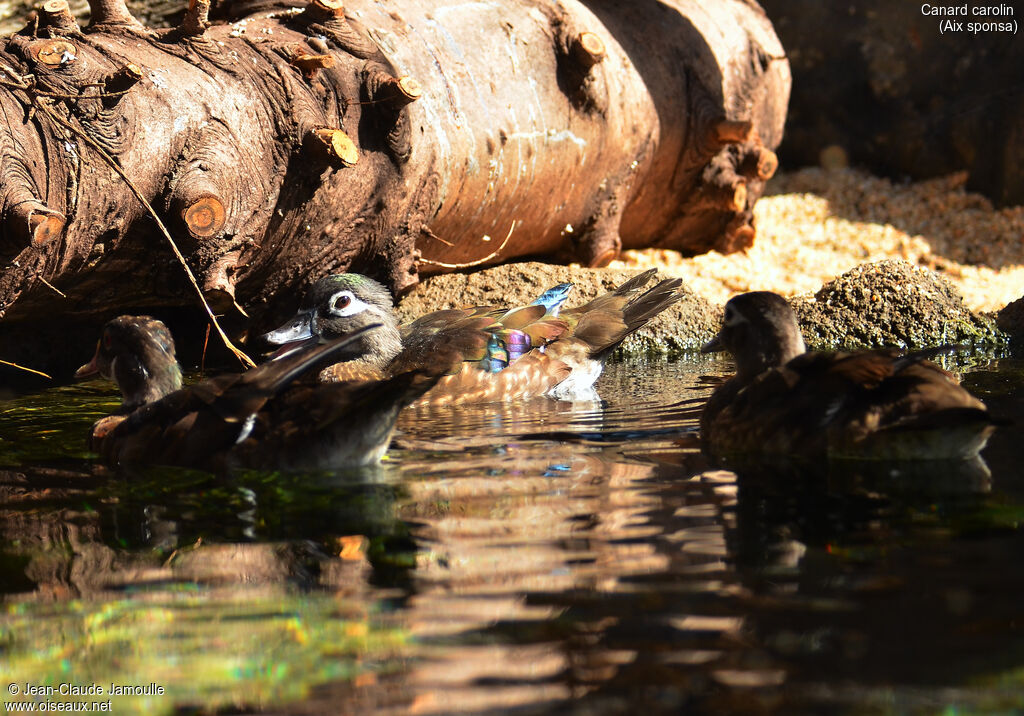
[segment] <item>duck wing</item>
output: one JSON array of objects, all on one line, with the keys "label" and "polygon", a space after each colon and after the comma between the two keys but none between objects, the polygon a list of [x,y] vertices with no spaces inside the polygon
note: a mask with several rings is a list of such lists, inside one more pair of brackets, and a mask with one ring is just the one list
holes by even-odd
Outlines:
[{"label": "duck wing", "polygon": [[866,459],[968,458],[983,446],[993,424],[983,404],[958,385],[950,374],[928,360],[938,349],[907,354],[886,350],[845,353],[814,352],[802,354],[781,367],[765,372],[745,385],[732,378],[710,398],[702,416],[702,432],[714,452],[764,453],[812,456],[831,455]]},{"label": "duck wing", "polygon": [[[829,429],[829,454],[880,457],[891,459],[960,459],[973,457],[983,448],[996,425],[984,404],[959,385],[956,378],[928,359],[939,348],[900,356],[888,355],[889,372],[878,380],[861,382],[861,390],[850,396]],[[871,377],[876,377],[884,371],[876,366]],[[879,363],[886,362],[886,356],[874,358]]]},{"label": "duck wing", "polygon": [[497,329],[501,326],[489,312],[476,309],[440,311],[423,317],[403,328],[403,349],[388,366],[387,372],[392,375],[415,370],[453,374],[460,372],[464,363],[481,361],[486,355],[491,330]]},{"label": "duck wing", "polygon": [[351,343],[363,332],[375,326],[368,326],[344,337],[259,366],[245,373],[220,376],[205,380],[142,406],[111,427],[109,422],[93,432],[93,446],[111,466],[126,463],[152,463],[196,466],[210,463],[217,453],[229,450],[250,431],[256,415],[273,399],[297,379],[324,362]]},{"label": "duck wing", "polygon": [[544,293],[557,298],[507,310],[487,307],[434,312],[417,320],[403,328],[404,347],[402,351],[387,368],[390,375],[412,370],[443,371],[445,375],[423,400],[432,404],[452,404],[496,400],[542,394],[568,376],[569,368],[563,363],[535,350],[554,341],[567,330],[567,324],[552,314],[568,290],[561,285]]}]

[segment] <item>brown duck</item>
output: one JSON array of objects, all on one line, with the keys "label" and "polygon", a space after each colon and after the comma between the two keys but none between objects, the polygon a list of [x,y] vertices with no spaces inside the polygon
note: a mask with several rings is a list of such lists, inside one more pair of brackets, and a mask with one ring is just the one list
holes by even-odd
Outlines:
[{"label": "brown duck", "polygon": [[628,280],[620,286],[580,307],[560,310],[572,284],[560,284],[548,290],[532,304],[510,310],[486,307],[436,311],[401,327],[395,316],[392,297],[384,286],[364,276],[350,273],[323,277],[312,286],[296,316],[289,323],[263,336],[269,343],[283,347],[277,354],[287,354],[293,347],[331,339],[370,323],[379,323],[341,353],[346,360],[322,372],[321,380],[341,381],[368,376],[378,378],[412,370],[441,371],[446,375],[417,402],[439,405],[504,400],[545,395],[561,399],[596,398],[593,387],[609,354],[628,336],[681,297],[681,280],[665,279],[646,289],[656,272],[652,269]]},{"label": "brown duck", "polygon": [[440,376],[417,371],[403,372],[383,380],[359,380],[337,385],[312,386],[295,384],[296,379],[326,362],[375,326],[369,325],[335,341],[307,349],[240,374],[223,375],[183,388],[172,337],[162,322],[146,316],[122,316],[107,323],[92,361],[78,370],[75,377],[83,378],[98,374],[115,381],[121,389],[123,404],[115,414],[102,419],[93,426],[90,445],[112,466],[147,463],[216,469],[235,467],[311,469],[370,464],[379,460],[388,446],[399,410],[432,386]]},{"label": "brown duck", "polygon": [[995,426],[983,403],[964,390],[951,374],[926,359],[942,349],[901,355],[892,349],[857,352],[806,352],[794,312],[783,298],[771,292],[753,292],[734,297],[726,304],[723,325],[717,336],[704,346],[703,352],[729,351],[736,361],[737,374],[713,392],[700,420],[703,440],[712,453],[897,460],[914,459],[965,459],[978,455]]}]

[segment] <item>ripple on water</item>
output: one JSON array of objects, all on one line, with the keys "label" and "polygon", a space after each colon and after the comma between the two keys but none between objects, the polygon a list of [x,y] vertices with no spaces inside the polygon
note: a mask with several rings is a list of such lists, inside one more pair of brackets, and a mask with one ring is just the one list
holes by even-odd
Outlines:
[{"label": "ripple on water", "polygon": [[[0,404],[0,471],[0,645],[13,680],[44,683],[161,683],[169,693],[160,699],[122,697],[121,710],[152,714],[201,704],[212,709],[445,713],[512,710],[594,713],[708,711],[866,711],[1005,710],[1024,701],[1020,639],[1024,501],[1017,449],[1021,432],[996,433],[989,451],[991,471],[815,466],[796,471],[757,465],[720,469],[700,454],[694,438],[699,410],[711,387],[701,373],[721,374],[725,364],[702,362],[614,364],[600,382],[601,402],[565,404],[542,400],[509,405],[410,411],[402,417],[396,446],[380,468],[331,473],[248,472],[225,477],[161,468],[110,477],[87,460],[78,439],[111,402],[105,389],[79,386]],[[1005,359],[978,365],[965,381],[1012,415],[1021,413],[1021,362]]]}]

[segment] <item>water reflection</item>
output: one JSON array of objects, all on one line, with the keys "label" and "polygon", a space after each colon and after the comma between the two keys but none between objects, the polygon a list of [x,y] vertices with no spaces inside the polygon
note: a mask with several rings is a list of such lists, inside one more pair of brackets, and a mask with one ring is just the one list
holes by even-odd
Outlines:
[{"label": "water reflection", "polygon": [[[545,401],[455,410],[426,408],[403,415],[397,447],[382,467],[343,473],[242,473],[226,476],[161,468],[113,477],[92,463],[74,440],[103,408],[102,394],[80,386],[0,405],[0,581],[0,652],[5,674],[22,683],[161,683],[165,696],[115,697],[114,710],[156,713],[192,708],[311,713],[622,712],[738,711],[751,712],[1009,710],[1024,702],[1024,614],[1018,596],[1024,574],[1022,474],[1017,462],[1022,431],[1022,362],[1005,359],[978,367],[965,381],[1017,425],[995,433],[982,465],[714,465],[698,451],[694,437],[700,404],[713,385],[700,376],[727,368],[712,362],[612,365],[599,387],[604,403],[557,403]],[[39,431],[66,439],[44,451],[32,443]],[[45,409],[56,401],[64,406],[51,425]]]}]

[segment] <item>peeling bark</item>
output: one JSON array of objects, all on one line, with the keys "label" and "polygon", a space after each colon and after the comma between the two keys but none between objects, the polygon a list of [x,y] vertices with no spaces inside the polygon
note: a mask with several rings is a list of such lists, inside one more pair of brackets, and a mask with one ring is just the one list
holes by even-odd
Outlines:
[{"label": "peeling bark", "polygon": [[[753,241],[751,208],[776,166],[789,88],[789,67],[765,15],[751,1],[727,0],[710,6],[694,1],[645,2],[518,0],[500,4],[433,0],[358,1],[315,0],[303,9],[239,3],[210,9],[209,0],[192,0],[179,28],[154,32],[133,19],[121,0],[93,0],[91,24],[81,30],[63,0],[49,0],[31,25],[0,42],[0,328],[77,315],[100,319],[126,308],[191,306],[195,301],[165,240],[111,161],[159,212],[215,310],[243,309],[257,317],[296,298],[306,283],[327,272],[351,269],[374,275],[403,293],[424,273],[490,256],[513,226],[513,236],[489,263],[535,254],[603,266],[625,248],[660,245],[692,253],[741,250]],[[245,17],[230,16],[254,6],[261,10]]]}]

